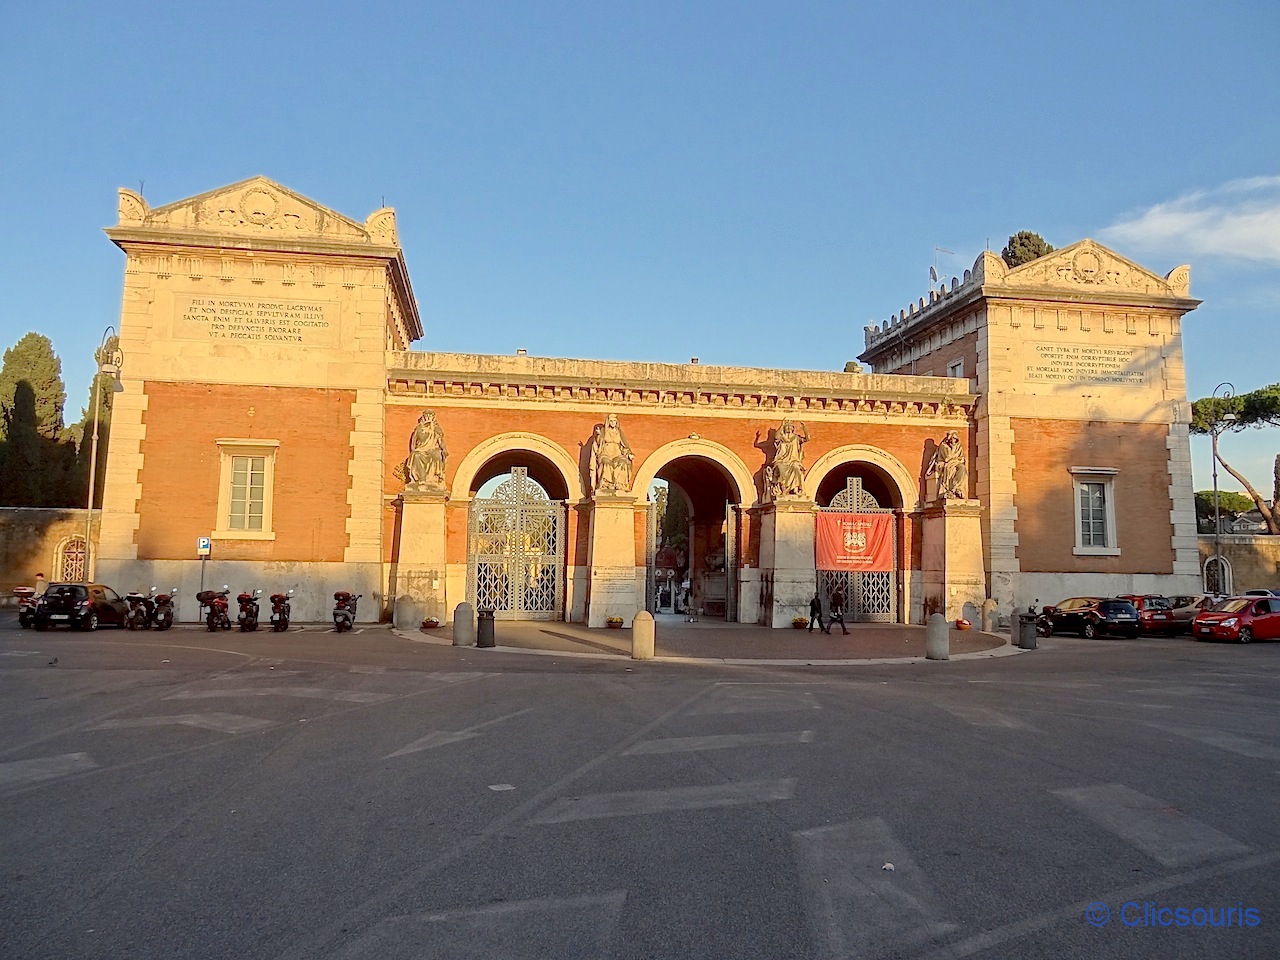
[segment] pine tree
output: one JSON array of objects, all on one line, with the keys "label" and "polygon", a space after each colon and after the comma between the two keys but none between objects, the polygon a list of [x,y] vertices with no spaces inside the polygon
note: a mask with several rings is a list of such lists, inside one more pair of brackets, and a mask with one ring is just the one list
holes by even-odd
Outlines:
[{"label": "pine tree", "polygon": [[63,434],[63,413],[66,395],[61,375],[61,365],[49,338],[30,331],[20,339],[15,346],[5,351],[0,369],[0,441],[7,437],[7,423],[12,418],[16,391],[20,383],[27,383],[31,388],[34,404],[34,426],[39,435],[49,440],[58,440]]},{"label": "pine tree", "polygon": [[1001,254],[1002,258],[1010,269],[1032,261],[1054,251],[1054,247],[1043,239],[1040,235],[1026,230],[1018,232],[1011,236]]}]

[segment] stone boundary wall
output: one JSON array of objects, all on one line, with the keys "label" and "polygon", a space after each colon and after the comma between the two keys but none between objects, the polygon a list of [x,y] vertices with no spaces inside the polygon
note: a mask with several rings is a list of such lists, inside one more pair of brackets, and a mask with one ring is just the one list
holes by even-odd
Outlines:
[{"label": "stone boundary wall", "polygon": [[[43,573],[50,582],[56,579],[55,556],[59,543],[72,536],[83,537],[85,532],[85,509],[0,507],[0,605],[14,604],[13,587],[21,585],[34,585],[36,573]],[[100,511],[94,509],[91,524],[91,536],[93,543],[97,540]]]},{"label": "stone boundary wall", "polygon": [[[1233,592],[1239,593],[1245,590],[1259,588],[1280,589],[1280,536],[1243,534],[1223,534],[1221,538],[1221,553],[1230,565]],[[1203,534],[1198,537],[1201,568],[1203,573],[1204,564],[1214,553],[1215,537],[1211,534]]]}]

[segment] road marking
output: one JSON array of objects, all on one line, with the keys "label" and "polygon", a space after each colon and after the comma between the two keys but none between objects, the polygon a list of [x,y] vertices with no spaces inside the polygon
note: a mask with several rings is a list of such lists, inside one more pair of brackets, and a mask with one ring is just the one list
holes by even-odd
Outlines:
[{"label": "road marking", "polygon": [[385,672],[386,668],[381,666],[353,665],[349,667],[349,672],[360,674],[381,674]]},{"label": "road marking", "polygon": [[239,715],[223,713],[208,713],[206,714],[193,714],[115,719],[101,722],[92,729],[116,729],[138,727],[173,725],[182,725],[206,729],[229,734],[236,734],[264,729],[276,724],[272,721]]},{"label": "road marking", "polygon": [[53,779],[74,773],[94,769],[99,766],[85,752],[0,763],[0,785],[5,787]]},{"label": "road marking", "polygon": [[496,675],[488,672],[470,672],[462,671],[460,672],[434,672],[425,674],[426,677],[445,683],[455,683],[468,682]]},{"label": "road marking", "polygon": [[1108,784],[1097,786],[1055,790],[1050,792],[1071,804],[1098,824],[1168,867],[1185,866],[1202,861],[1251,853],[1251,848],[1205,824],[1173,809],[1166,803],[1119,784]]},{"label": "road marking", "polygon": [[22,657],[36,655],[40,655],[39,651],[12,650],[0,653],[0,656]]},{"label": "road marking", "polygon": [[[793,847],[805,896],[805,908],[818,960],[897,955],[917,949],[957,929],[956,925],[945,921],[936,905],[937,898],[908,853],[881,818],[870,818],[793,833]],[[892,871],[883,868],[886,861],[895,865]]]},{"label": "road marking", "polygon": [[354,691],[338,691],[319,688],[267,687],[224,690],[202,691],[183,691],[164,698],[165,700],[226,698],[248,696],[284,696],[315,699],[324,699],[360,703],[377,703],[393,698],[393,694],[388,694]]},{"label": "road marking", "polygon": [[1151,724],[1155,728],[1232,753],[1247,757],[1270,760],[1280,760],[1280,748],[1222,731]]},{"label": "road marking", "polygon": [[430,956],[434,960],[465,960],[477,957],[505,958],[528,957],[605,957],[626,898],[625,890],[563,898],[547,898],[388,918],[381,921],[335,955],[336,960],[407,960]]},{"label": "road marking", "polygon": [[796,778],[772,781],[753,781],[705,786],[583,795],[579,797],[562,797],[531,819],[530,823],[557,823],[581,820],[643,815],[688,810],[710,809],[793,799]]},{"label": "road marking", "polygon": [[991,708],[971,705],[950,705],[935,703],[934,706],[972,725],[993,728],[1016,729],[1031,732],[1041,732],[1036,728],[1018,719],[999,712]]},{"label": "road marking", "polygon": [[773,687],[745,685],[720,685],[705,700],[689,711],[693,714],[728,714],[766,712],[778,712],[821,709],[813,694],[801,690]]},{"label": "road marking", "polygon": [[816,733],[811,730],[804,731],[752,733],[657,739],[639,742],[627,750],[622,755],[662,754],[735,748],[812,742]]},{"label": "road marking", "polygon": [[480,730],[532,711],[530,707],[456,731],[433,731],[404,747],[383,758],[387,759],[473,738],[479,735]]},{"label": "road marking", "polygon": [[515,787],[510,784],[502,783],[500,784],[492,784],[487,787],[492,791],[499,792],[515,791]]}]

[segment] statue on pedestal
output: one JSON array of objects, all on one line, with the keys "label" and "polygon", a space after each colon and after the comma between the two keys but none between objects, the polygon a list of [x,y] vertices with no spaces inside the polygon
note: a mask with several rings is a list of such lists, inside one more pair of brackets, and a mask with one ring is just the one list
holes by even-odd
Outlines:
[{"label": "statue on pedestal", "polygon": [[952,430],[947,432],[932,456],[925,476],[937,478],[937,499],[967,499],[968,474],[966,454],[956,431]]},{"label": "statue on pedestal", "polygon": [[810,439],[804,424],[785,419],[775,433],[773,461],[765,471],[766,490],[770,498],[803,496],[804,475],[803,446]]},{"label": "statue on pedestal", "polygon": [[596,425],[591,443],[589,469],[594,493],[627,493],[631,485],[634,455],[619,425],[617,414],[609,413],[604,424]]},{"label": "statue on pedestal", "polygon": [[410,454],[404,465],[404,472],[407,487],[419,489],[445,489],[445,466],[447,454],[442,430],[433,410],[424,410],[410,438]]}]

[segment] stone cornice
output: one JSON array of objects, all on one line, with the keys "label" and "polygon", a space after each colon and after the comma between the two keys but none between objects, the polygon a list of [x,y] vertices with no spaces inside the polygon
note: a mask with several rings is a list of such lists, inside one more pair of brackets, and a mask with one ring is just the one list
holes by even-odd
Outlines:
[{"label": "stone cornice", "polygon": [[756,411],[771,417],[811,411],[914,417],[968,419],[977,400],[965,382],[947,378],[852,374],[823,371],[796,371],[705,365],[645,363],[410,351],[388,353],[388,392],[394,397],[500,402],[567,403],[666,410],[694,411],[698,409]]}]

